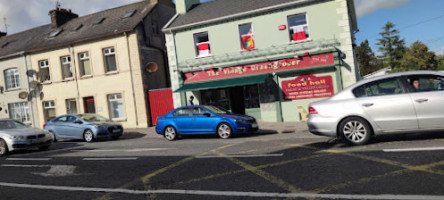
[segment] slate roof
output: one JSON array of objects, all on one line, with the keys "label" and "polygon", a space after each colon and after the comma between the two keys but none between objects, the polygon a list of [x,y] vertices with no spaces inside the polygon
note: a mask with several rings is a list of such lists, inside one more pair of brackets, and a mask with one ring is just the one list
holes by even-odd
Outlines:
[{"label": "slate roof", "polygon": [[[14,34],[2,37],[0,37],[0,57],[16,53],[21,51],[32,52],[51,48],[55,48],[72,44],[78,43],[123,33],[124,32],[134,30],[144,17],[148,15],[157,4],[146,0],[139,2],[119,7],[72,19],[66,23],[54,29],[49,24]],[[136,10],[134,14],[130,17],[123,19],[123,16],[127,13],[132,11]],[[54,37],[50,37],[50,34],[58,30],[62,31]],[[99,24],[94,24],[100,17],[105,19]],[[77,30],[73,29],[81,24],[82,26]],[[2,48],[1,47],[8,42],[11,43]]]}]

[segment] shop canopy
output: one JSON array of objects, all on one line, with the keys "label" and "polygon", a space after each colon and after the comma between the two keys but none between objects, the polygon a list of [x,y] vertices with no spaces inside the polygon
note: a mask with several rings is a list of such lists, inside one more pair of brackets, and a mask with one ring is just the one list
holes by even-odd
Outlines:
[{"label": "shop canopy", "polygon": [[244,76],[233,78],[228,78],[212,80],[203,82],[189,83],[185,83],[183,86],[173,92],[179,92],[197,90],[211,89],[215,88],[230,87],[246,85],[258,84],[263,83],[267,77],[270,77],[270,74],[261,74],[259,75],[248,76]]}]

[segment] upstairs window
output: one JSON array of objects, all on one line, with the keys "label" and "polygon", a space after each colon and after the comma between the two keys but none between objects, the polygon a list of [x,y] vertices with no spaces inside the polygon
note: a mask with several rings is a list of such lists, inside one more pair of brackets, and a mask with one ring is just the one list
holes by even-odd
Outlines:
[{"label": "upstairs window", "polygon": [[241,49],[246,50],[256,49],[255,48],[255,44],[254,40],[252,26],[250,22],[249,24],[245,24],[239,25],[239,30],[241,45]]},{"label": "upstairs window", "polygon": [[63,79],[69,79],[73,77],[72,67],[71,62],[71,57],[69,56],[63,56],[65,57],[61,57],[62,74]]},{"label": "upstairs window", "polygon": [[20,84],[19,75],[18,69],[14,68],[15,69],[9,69],[4,71],[5,82],[6,88],[7,90],[16,89],[20,88]]},{"label": "upstairs window", "polygon": [[309,31],[306,16],[306,14],[297,14],[299,15],[294,15],[288,16],[288,21],[289,33],[290,41],[294,42],[307,40],[309,37]]},{"label": "upstairs window", "polygon": [[116,61],[115,54],[115,50],[112,46],[111,48],[107,48],[103,49],[104,61],[105,67],[105,71],[106,73],[111,72],[117,71]]},{"label": "upstairs window", "polygon": [[51,81],[50,76],[49,68],[49,64],[48,60],[41,60],[40,62],[39,60],[40,80],[42,82],[47,82]]},{"label": "upstairs window", "polygon": [[91,70],[89,54],[88,52],[83,52],[78,54],[79,60],[80,75],[83,76],[87,76],[91,75]]},{"label": "upstairs window", "polygon": [[202,32],[204,33],[200,33],[194,34],[194,38],[196,54],[197,57],[201,57],[210,56],[211,54],[210,45],[209,41],[208,32]]}]

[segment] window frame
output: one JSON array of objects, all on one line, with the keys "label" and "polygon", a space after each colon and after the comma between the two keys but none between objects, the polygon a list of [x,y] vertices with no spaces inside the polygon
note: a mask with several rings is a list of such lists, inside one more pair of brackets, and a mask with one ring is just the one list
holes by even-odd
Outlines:
[{"label": "window frame", "polygon": [[[76,114],[80,113],[78,111],[78,107],[77,100],[74,98],[69,98],[71,99],[67,99],[65,100],[66,108],[66,113],[69,114]],[[76,109],[75,107],[76,112],[72,112],[71,106],[72,105],[68,103],[73,102],[74,102],[76,107]]]},{"label": "window frame", "polygon": [[[7,91],[11,90],[15,90],[20,89],[20,76],[18,68],[11,68],[4,70],[4,75],[5,87]],[[14,71],[11,75],[7,75],[8,71],[9,73],[10,71]],[[11,81],[10,85],[9,83],[8,85],[8,81]]]},{"label": "window frame", "polygon": [[[107,47],[102,49],[102,53],[104,62],[105,73],[113,73],[118,72],[117,61],[116,53],[115,48],[116,47]],[[107,61],[107,56],[114,56],[115,69],[113,70],[108,70],[109,66],[108,65],[109,63]],[[112,48],[112,51],[108,51],[107,53],[107,50],[111,50]]]},{"label": "window frame", "polygon": [[[251,50],[256,49],[254,37],[254,29],[252,23],[250,22],[251,23],[246,23],[240,24],[238,25],[239,35],[240,43],[240,47],[242,51],[247,51]],[[242,42],[243,40],[242,38],[245,36],[250,36],[253,40],[254,43],[252,48],[250,49],[244,49]],[[250,26],[251,33],[243,34],[241,32],[241,27],[244,26],[245,26],[248,25]]]},{"label": "window frame", "polygon": [[[15,103],[9,103],[8,105],[9,113],[9,117],[12,119],[14,119],[23,123],[31,123],[31,115],[28,102],[17,102]],[[16,115],[17,117],[17,115],[16,111],[19,110],[19,115],[22,117],[19,119],[15,118]]]},{"label": "window frame", "polygon": [[[72,80],[74,77],[74,73],[72,64],[72,60],[70,55],[66,55],[68,56],[61,56],[60,59],[61,64],[62,78],[64,80]],[[69,73],[72,75],[68,77],[65,77],[65,70],[71,70],[70,71]],[[67,64],[68,66],[68,68],[66,69],[65,68]]]},{"label": "window frame", "polygon": [[[312,39],[310,38],[311,34],[310,27],[307,13],[298,13],[300,14],[296,14],[288,15],[287,18],[288,34],[290,41],[290,43],[298,43],[308,41],[309,41]],[[293,27],[295,28],[298,27],[302,27],[306,35],[309,35],[305,37],[307,38],[303,40],[299,40],[295,41],[293,37],[294,32]],[[305,25],[302,25],[290,26],[290,17],[294,17],[301,16],[304,15],[305,17]],[[305,26],[307,28],[308,34],[305,30]],[[293,30],[293,35],[292,33]]]},{"label": "window frame", "polygon": [[[107,97],[108,108],[109,116],[110,119],[124,119],[125,117],[125,110],[123,98],[123,94],[121,93],[115,93],[111,94],[108,94]],[[120,102],[121,104],[121,116],[113,116],[112,108],[113,102],[117,102],[117,106]],[[116,97],[119,95],[120,95],[120,99]],[[111,99],[111,97],[115,97],[115,99]]]},{"label": "window frame", "polygon": [[[46,100],[48,101],[44,101],[42,102],[43,108],[43,112],[45,121],[48,121],[52,119],[57,116],[56,111],[55,101],[53,100]],[[49,109],[54,109],[54,117],[52,118],[49,117],[48,110],[51,110]],[[48,104],[48,105],[45,104],[49,103]]]},{"label": "window frame", "polygon": [[[45,60],[39,60],[38,63],[39,61],[38,67],[39,65],[39,74],[40,82],[43,83],[47,83],[51,82],[50,68],[49,61],[48,59],[43,59]],[[42,69],[46,69],[47,70],[48,78],[50,79],[46,79],[44,80],[42,76],[43,76]],[[42,63],[44,64],[46,65],[42,65]]]},{"label": "window frame", "polygon": [[[83,51],[85,52],[80,52],[76,55],[78,55],[79,67],[79,71],[80,77],[90,77],[92,76],[92,72],[91,59],[88,51]],[[90,73],[88,74],[85,73],[85,67],[83,63],[84,60],[88,60],[89,64],[89,69]]]},{"label": "window frame", "polygon": [[[193,34],[194,46],[196,58],[199,58],[212,56],[211,49],[211,45],[208,31],[204,31],[204,32],[195,33]],[[208,53],[206,54],[202,54],[201,56],[199,49],[199,45],[203,45],[201,44],[208,44]],[[202,34],[206,34],[206,37],[209,39],[205,42],[198,42],[199,35],[204,35]]]}]

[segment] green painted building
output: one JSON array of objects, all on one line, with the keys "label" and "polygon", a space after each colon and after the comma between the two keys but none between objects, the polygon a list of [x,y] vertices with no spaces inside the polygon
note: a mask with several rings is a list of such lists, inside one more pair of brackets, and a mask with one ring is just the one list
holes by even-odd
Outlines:
[{"label": "green painted building", "polygon": [[357,81],[359,76],[354,50],[354,34],[358,31],[353,0],[275,0],[271,1],[253,0],[216,0],[201,4],[198,0],[176,0],[176,9],[177,13],[163,29],[166,35],[171,83],[173,92],[174,107],[186,106],[188,98],[194,96],[194,104],[211,104],[224,107],[236,113],[247,114],[263,121],[301,121],[307,117],[308,104],[328,97]]}]

